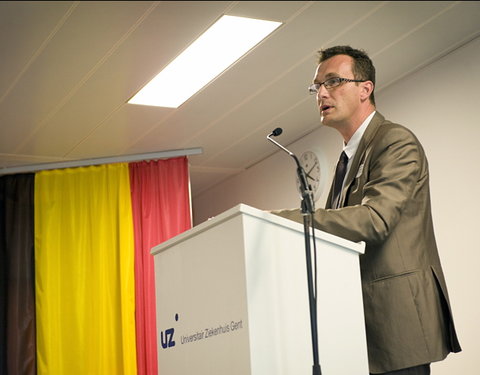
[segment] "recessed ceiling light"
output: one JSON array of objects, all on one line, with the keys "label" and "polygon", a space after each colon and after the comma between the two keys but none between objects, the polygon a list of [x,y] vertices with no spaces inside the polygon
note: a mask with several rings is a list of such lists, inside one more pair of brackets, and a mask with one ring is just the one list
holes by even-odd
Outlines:
[{"label": "recessed ceiling light", "polygon": [[267,36],[280,26],[281,22],[268,21],[248,18],[224,15],[164,69],[151,81],[142,88],[128,103],[163,107],[176,108],[182,104],[216,77]]}]

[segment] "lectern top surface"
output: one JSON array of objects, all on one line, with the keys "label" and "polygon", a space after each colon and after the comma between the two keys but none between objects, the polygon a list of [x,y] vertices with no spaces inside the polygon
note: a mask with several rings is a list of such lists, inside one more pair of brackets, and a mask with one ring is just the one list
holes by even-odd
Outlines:
[{"label": "lectern top surface", "polygon": [[[265,211],[260,210],[244,204],[240,204],[196,226],[191,229],[172,238],[152,248],[151,254],[154,255],[190,238],[219,225],[240,215],[244,215],[268,222],[297,231],[303,232],[303,225],[298,223],[278,216]],[[364,242],[356,243],[316,229],[315,236],[316,238],[324,241],[333,242],[339,246],[343,247],[362,254],[364,253],[365,246]]]}]

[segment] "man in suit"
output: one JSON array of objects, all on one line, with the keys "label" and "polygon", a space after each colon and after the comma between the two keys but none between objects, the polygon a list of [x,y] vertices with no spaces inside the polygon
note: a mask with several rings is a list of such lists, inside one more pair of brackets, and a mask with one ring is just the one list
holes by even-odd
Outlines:
[{"label": "man in suit", "polygon": [[[340,161],[325,209],[317,209],[314,214],[314,227],[353,241],[365,241],[366,249],[360,260],[370,374],[430,374],[430,363],[444,359],[449,353],[461,350],[454,327],[446,285],[435,241],[430,203],[428,163],[421,144],[410,130],[387,120],[376,111],[374,95],[375,68],[365,52],[346,46],[337,46],[320,51],[319,63],[310,92],[315,93],[322,123],[339,131],[344,141],[344,162]],[[303,217],[299,210],[281,210],[275,214],[303,223]],[[345,175],[342,181],[342,168]]]}]

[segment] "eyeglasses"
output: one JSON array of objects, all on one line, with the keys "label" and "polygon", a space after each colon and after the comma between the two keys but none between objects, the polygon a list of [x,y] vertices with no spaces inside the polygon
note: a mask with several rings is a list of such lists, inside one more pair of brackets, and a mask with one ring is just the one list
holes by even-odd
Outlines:
[{"label": "eyeglasses", "polygon": [[329,90],[340,85],[341,83],[346,82],[366,82],[366,80],[358,80],[345,78],[337,77],[332,77],[320,83],[314,83],[308,87],[308,90],[311,95],[315,94],[319,94],[318,93],[322,84],[328,90]]}]

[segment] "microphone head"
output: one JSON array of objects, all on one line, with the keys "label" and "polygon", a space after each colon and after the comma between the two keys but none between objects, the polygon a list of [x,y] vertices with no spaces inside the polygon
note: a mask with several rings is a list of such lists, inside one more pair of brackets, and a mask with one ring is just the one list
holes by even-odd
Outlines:
[{"label": "microphone head", "polygon": [[271,134],[274,136],[279,136],[283,132],[282,128],[281,128],[277,127],[279,128],[274,129]]}]

